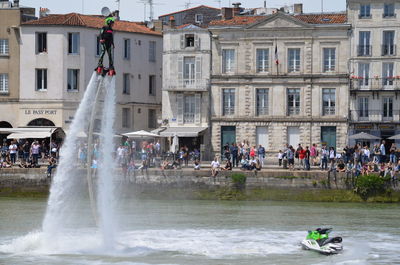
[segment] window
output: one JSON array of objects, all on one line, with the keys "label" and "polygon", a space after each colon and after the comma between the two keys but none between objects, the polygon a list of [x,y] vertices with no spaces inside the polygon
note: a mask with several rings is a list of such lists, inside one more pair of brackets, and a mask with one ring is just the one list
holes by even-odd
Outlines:
[{"label": "window", "polygon": [[235,89],[223,89],[223,115],[234,115],[235,113]]},{"label": "window", "polygon": [[3,93],[8,93],[9,91],[9,87],[8,74],[0,74],[0,93],[5,94]]},{"label": "window", "polygon": [[67,90],[70,91],[78,91],[79,75],[79,70],[77,69],[68,69],[67,79]]},{"label": "window", "polygon": [[323,49],[324,67],[324,72],[328,72],[335,71],[336,59],[336,49],[334,48],[325,48]]},{"label": "window", "polygon": [[149,75],[149,94],[151,95],[155,95],[156,91],[156,76],[154,75]]},{"label": "window", "polygon": [[383,17],[386,18],[391,17],[395,17],[395,7],[394,3],[389,3],[391,4],[384,4],[384,10]]},{"label": "window", "polygon": [[288,72],[296,72],[300,71],[300,48],[289,48],[288,51]]},{"label": "window", "polygon": [[256,52],[256,64],[257,72],[268,72],[269,70],[269,49],[257,49]]},{"label": "window", "polygon": [[96,56],[100,56],[101,53],[103,49],[102,45],[100,43],[100,36],[96,36]]},{"label": "window", "polygon": [[157,124],[156,117],[156,110],[153,109],[149,109],[148,112],[148,127],[151,128],[156,128]]},{"label": "window", "polygon": [[390,62],[392,63],[383,63],[382,67],[383,71],[382,76],[383,77],[382,82],[383,80],[383,86],[392,86],[393,84],[393,75],[394,63]]},{"label": "window", "polygon": [[288,114],[289,116],[294,115],[299,115],[300,113],[300,89],[296,89],[298,88],[294,89],[287,89],[287,93],[288,109]]},{"label": "window", "polygon": [[195,37],[194,39],[194,34],[185,34],[185,47],[194,47]]},{"label": "window", "polygon": [[9,53],[9,44],[8,39],[0,39],[0,55],[8,55]]},{"label": "window", "polygon": [[185,85],[190,85],[194,83],[195,81],[195,57],[184,57],[184,70],[183,74],[184,82]]},{"label": "window", "polygon": [[36,42],[37,47],[36,48],[37,53],[42,53],[47,52],[47,33],[43,33],[37,33],[36,36],[37,39]]},{"label": "window", "polygon": [[359,34],[359,38],[358,55],[361,56],[366,56],[371,55],[372,49],[371,45],[370,44],[370,31],[360,31]]},{"label": "window", "polygon": [[258,89],[256,90],[257,98],[257,116],[266,115],[268,115],[269,111],[269,90],[267,89]]},{"label": "window", "polygon": [[195,119],[195,96],[193,95],[185,95],[184,100],[184,108],[183,117],[184,123],[194,123]]},{"label": "window", "polygon": [[384,97],[383,100],[383,117],[386,118],[393,118],[393,98],[391,97]]},{"label": "window", "polygon": [[79,47],[80,37],[79,33],[68,33],[68,53],[71,54],[79,54]]},{"label": "window", "polygon": [[129,60],[130,58],[130,39],[124,39],[124,51],[123,58]]},{"label": "window", "polygon": [[38,91],[42,91],[47,90],[47,69],[36,69],[36,90]]},{"label": "window", "polygon": [[364,118],[368,117],[368,97],[360,97],[359,99],[358,97],[359,112],[359,114],[358,112],[360,118]]},{"label": "window", "polygon": [[393,31],[384,31],[383,34],[383,40],[382,51],[382,55],[395,55],[395,51],[394,38],[395,32]]},{"label": "window", "polygon": [[130,115],[131,117],[130,113],[132,111],[128,108],[122,108],[122,127],[125,128],[130,128]]},{"label": "window", "polygon": [[362,78],[359,81],[359,86],[364,87],[365,87],[369,86],[369,71],[370,67],[369,63],[359,63],[358,68],[358,76]]},{"label": "window", "polygon": [[195,17],[195,22],[200,24],[203,23],[203,14],[196,14]]},{"label": "window", "polygon": [[222,72],[225,73],[233,73],[235,68],[235,50],[233,49],[223,49],[222,52]]},{"label": "window", "polygon": [[152,62],[156,62],[156,42],[154,41],[149,41],[149,61]]},{"label": "window", "polygon": [[333,88],[326,88],[328,89],[323,89],[323,114],[324,116],[329,115],[335,115],[335,106],[336,96],[335,89]]},{"label": "window", "polygon": [[125,74],[127,73],[123,74],[123,94],[125,94],[129,95],[130,93],[130,74]]},{"label": "window", "polygon": [[370,4],[361,4],[360,7],[360,11],[359,18],[371,18],[371,8]]}]

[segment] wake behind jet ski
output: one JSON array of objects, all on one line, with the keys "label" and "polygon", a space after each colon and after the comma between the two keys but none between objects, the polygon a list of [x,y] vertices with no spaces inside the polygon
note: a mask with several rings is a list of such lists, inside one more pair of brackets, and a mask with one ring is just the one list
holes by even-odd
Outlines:
[{"label": "wake behind jet ski", "polygon": [[329,234],[332,230],[332,228],[318,228],[313,231],[308,231],[307,237],[301,243],[303,249],[315,251],[322,254],[328,255],[333,254],[337,254],[343,250],[342,242],[342,238],[340,237],[329,238]]}]

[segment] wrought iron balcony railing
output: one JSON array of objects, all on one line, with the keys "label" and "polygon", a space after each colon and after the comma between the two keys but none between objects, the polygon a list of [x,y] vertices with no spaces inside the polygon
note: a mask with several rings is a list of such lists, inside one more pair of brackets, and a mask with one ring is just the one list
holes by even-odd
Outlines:
[{"label": "wrought iron balcony railing", "polygon": [[168,79],[165,81],[164,88],[166,90],[174,90],[178,91],[191,90],[206,91],[210,85],[210,81],[207,79],[195,80],[197,79],[180,79],[182,80],[176,79]]},{"label": "wrought iron balcony railing", "polygon": [[391,77],[377,78],[373,78],[352,76],[351,78],[350,76],[350,88],[353,90],[396,90],[400,89],[400,76]]}]

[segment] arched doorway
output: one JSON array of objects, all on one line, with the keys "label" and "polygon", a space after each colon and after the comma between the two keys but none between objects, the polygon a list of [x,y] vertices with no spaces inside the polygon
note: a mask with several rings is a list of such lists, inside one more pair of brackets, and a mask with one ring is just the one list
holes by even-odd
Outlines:
[{"label": "arched doorway", "polygon": [[39,127],[46,126],[55,126],[55,124],[51,121],[47,119],[42,118],[38,118],[38,119],[33,120],[29,122],[27,126]]},{"label": "arched doorway", "polygon": [[8,122],[4,121],[0,121],[0,128],[13,128],[13,126]]}]

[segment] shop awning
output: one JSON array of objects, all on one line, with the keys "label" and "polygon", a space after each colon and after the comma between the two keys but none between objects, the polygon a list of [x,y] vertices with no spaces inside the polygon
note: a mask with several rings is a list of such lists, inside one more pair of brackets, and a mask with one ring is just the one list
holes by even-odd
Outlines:
[{"label": "shop awning", "polygon": [[198,137],[200,133],[206,130],[208,128],[206,127],[168,127],[167,129],[159,133],[161,136],[170,137],[176,136],[181,137]]},{"label": "shop awning", "polygon": [[33,138],[41,139],[49,137],[59,128],[55,127],[46,127],[42,128],[38,127],[30,127],[25,128],[8,128],[3,132],[6,133],[12,133],[7,136],[7,139],[35,139]]}]

